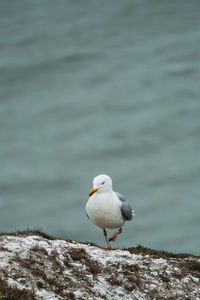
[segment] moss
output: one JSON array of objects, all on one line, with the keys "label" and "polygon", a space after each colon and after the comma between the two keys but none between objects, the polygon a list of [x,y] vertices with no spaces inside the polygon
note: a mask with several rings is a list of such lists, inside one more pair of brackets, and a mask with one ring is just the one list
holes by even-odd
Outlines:
[{"label": "moss", "polygon": [[[86,251],[82,248],[71,248],[70,251],[70,255],[72,259],[72,260],[77,261],[84,261],[88,271],[94,275],[96,275],[101,272],[101,269],[99,265],[96,261],[90,259]],[[67,263],[66,260],[65,263]]]},{"label": "moss", "polygon": [[0,251],[3,251],[10,252],[12,251],[8,249],[1,245],[0,246]]},{"label": "moss", "polygon": [[49,285],[54,287],[56,293],[60,295],[62,292],[65,287],[66,289],[66,283],[64,287],[63,284],[56,279],[58,278],[48,277],[46,280],[46,281]]},{"label": "moss", "polygon": [[195,260],[187,260],[189,261],[184,261],[184,262],[180,264],[180,268],[181,266],[183,276],[184,276],[188,273],[190,273],[195,276],[195,277],[200,278],[200,262],[199,262]]},{"label": "moss", "polygon": [[73,292],[69,292],[64,295],[68,298],[65,299],[68,299],[75,300],[76,298],[74,293]]},{"label": "moss", "polygon": [[128,251],[132,254],[150,255],[156,256],[158,258],[180,258],[195,257],[199,257],[186,253],[174,253],[166,251],[158,250],[151,249],[143,246],[141,245],[136,246],[138,247],[125,248],[121,250],[125,250]]},{"label": "moss", "polygon": [[163,282],[168,283],[170,280],[168,277],[162,274],[159,274],[159,277]]},{"label": "moss", "polygon": [[106,279],[108,283],[109,282],[111,285],[115,285],[120,286],[122,283],[116,276],[115,274],[110,276]]},{"label": "moss", "polygon": [[25,236],[35,235],[40,236],[47,239],[52,240],[56,239],[56,238],[46,233],[39,229],[32,230],[28,229],[23,231],[10,232],[6,232],[0,233],[0,236],[5,235],[12,236],[27,237]]},{"label": "moss", "polygon": [[88,256],[86,252],[83,248],[71,248],[70,251],[70,255],[72,259],[72,260],[76,261],[87,260],[88,258]]},{"label": "moss", "polygon": [[92,264],[88,265],[88,269],[89,273],[93,273],[91,274],[96,275],[100,273],[101,271],[101,269],[98,263],[93,261]]},{"label": "moss", "polygon": [[47,251],[44,247],[35,246],[30,249],[30,250],[35,252],[39,252],[47,256],[48,256],[48,252]]},{"label": "moss", "polygon": [[51,259],[53,260],[57,258],[58,257],[58,253],[56,249],[54,249],[51,253]]},{"label": "moss", "polygon": [[69,260],[68,258],[65,258],[63,262],[64,262],[64,265],[68,268],[73,268],[73,266]]},{"label": "moss", "polygon": [[28,270],[35,276],[43,278],[43,280],[46,280],[47,277],[44,271],[36,267],[35,266],[36,261],[35,261],[30,258],[23,259],[19,256],[15,256],[17,257],[13,258],[11,262],[14,261],[20,264],[21,267],[26,269]]},{"label": "moss", "polygon": [[190,261],[185,262],[185,264],[190,271],[199,271],[200,273],[200,262],[194,260],[190,260]]},{"label": "moss", "polygon": [[44,286],[42,282],[40,281],[38,281],[37,284],[38,289],[43,289]]},{"label": "moss", "polygon": [[21,289],[17,289],[17,287],[10,287],[5,280],[4,280],[0,278],[0,298],[3,300],[32,300],[36,299],[33,291],[32,291],[25,289],[19,290]]},{"label": "moss", "polygon": [[[66,239],[62,237],[58,236],[54,236],[47,233],[40,229],[36,229],[38,228],[34,229],[28,229],[20,231],[12,232],[0,232],[0,236],[6,236],[4,235],[10,236],[25,237],[33,235],[44,238],[48,240],[55,240],[57,239],[69,242],[75,242],[71,239]],[[79,242],[81,244],[85,244],[90,245],[89,243]],[[9,251],[8,249],[7,251]]]},{"label": "moss", "polygon": [[137,272],[141,269],[140,268],[138,264],[126,264],[128,265],[123,265],[122,268],[123,274],[127,275],[131,273],[139,273]]}]

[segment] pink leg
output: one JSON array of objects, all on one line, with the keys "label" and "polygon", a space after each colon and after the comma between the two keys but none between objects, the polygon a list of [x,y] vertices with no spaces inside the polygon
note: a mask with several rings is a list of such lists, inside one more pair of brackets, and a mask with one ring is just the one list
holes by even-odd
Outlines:
[{"label": "pink leg", "polygon": [[118,235],[122,233],[122,228],[121,228],[116,232],[109,238],[109,242],[111,241],[115,242],[113,241],[116,241]]},{"label": "pink leg", "polygon": [[109,249],[111,249],[111,247],[107,238],[107,232],[105,228],[103,230],[106,241],[108,250]]}]

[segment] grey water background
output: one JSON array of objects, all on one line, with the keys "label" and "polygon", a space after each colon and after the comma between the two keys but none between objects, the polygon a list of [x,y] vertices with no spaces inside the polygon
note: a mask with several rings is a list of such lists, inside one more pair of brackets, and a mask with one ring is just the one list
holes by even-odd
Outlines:
[{"label": "grey water background", "polygon": [[27,229],[40,228],[50,234],[82,241],[89,241],[105,245],[102,231],[87,219],[84,209],[94,176],[105,172],[112,177],[114,189],[124,194],[135,210],[136,215],[133,222],[126,222],[123,233],[115,244],[117,247],[143,245],[154,248],[200,254],[200,50],[200,0],[164,1],[148,0],[116,1],[28,0],[9,1],[1,0],[0,5],[0,231],[11,231]]}]

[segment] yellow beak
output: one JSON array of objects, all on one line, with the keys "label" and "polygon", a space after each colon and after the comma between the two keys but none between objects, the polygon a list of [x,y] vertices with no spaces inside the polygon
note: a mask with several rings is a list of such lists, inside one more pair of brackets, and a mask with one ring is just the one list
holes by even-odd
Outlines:
[{"label": "yellow beak", "polygon": [[96,189],[93,187],[90,192],[89,195],[89,197],[93,195],[94,193],[98,191],[98,189]]}]

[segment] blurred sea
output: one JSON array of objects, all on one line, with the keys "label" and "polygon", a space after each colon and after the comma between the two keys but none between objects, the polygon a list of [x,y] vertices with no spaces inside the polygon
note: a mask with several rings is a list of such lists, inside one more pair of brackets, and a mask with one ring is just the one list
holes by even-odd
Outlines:
[{"label": "blurred sea", "polygon": [[117,247],[142,245],[154,248],[183,252],[200,253],[200,45],[200,0],[167,1],[145,0],[78,1],[66,0],[23,0],[13,1],[1,0],[0,5],[0,231],[12,231],[38,227],[51,234],[83,241],[89,241],[105,245],[102,231],[90,222],[85,215],[85,207],[93,177],[101,173],[106,173],[112,177],[115,190],[124,194],[135,210],[136,215],[133,222],[127,222],[121,235],[115,245]]}]

